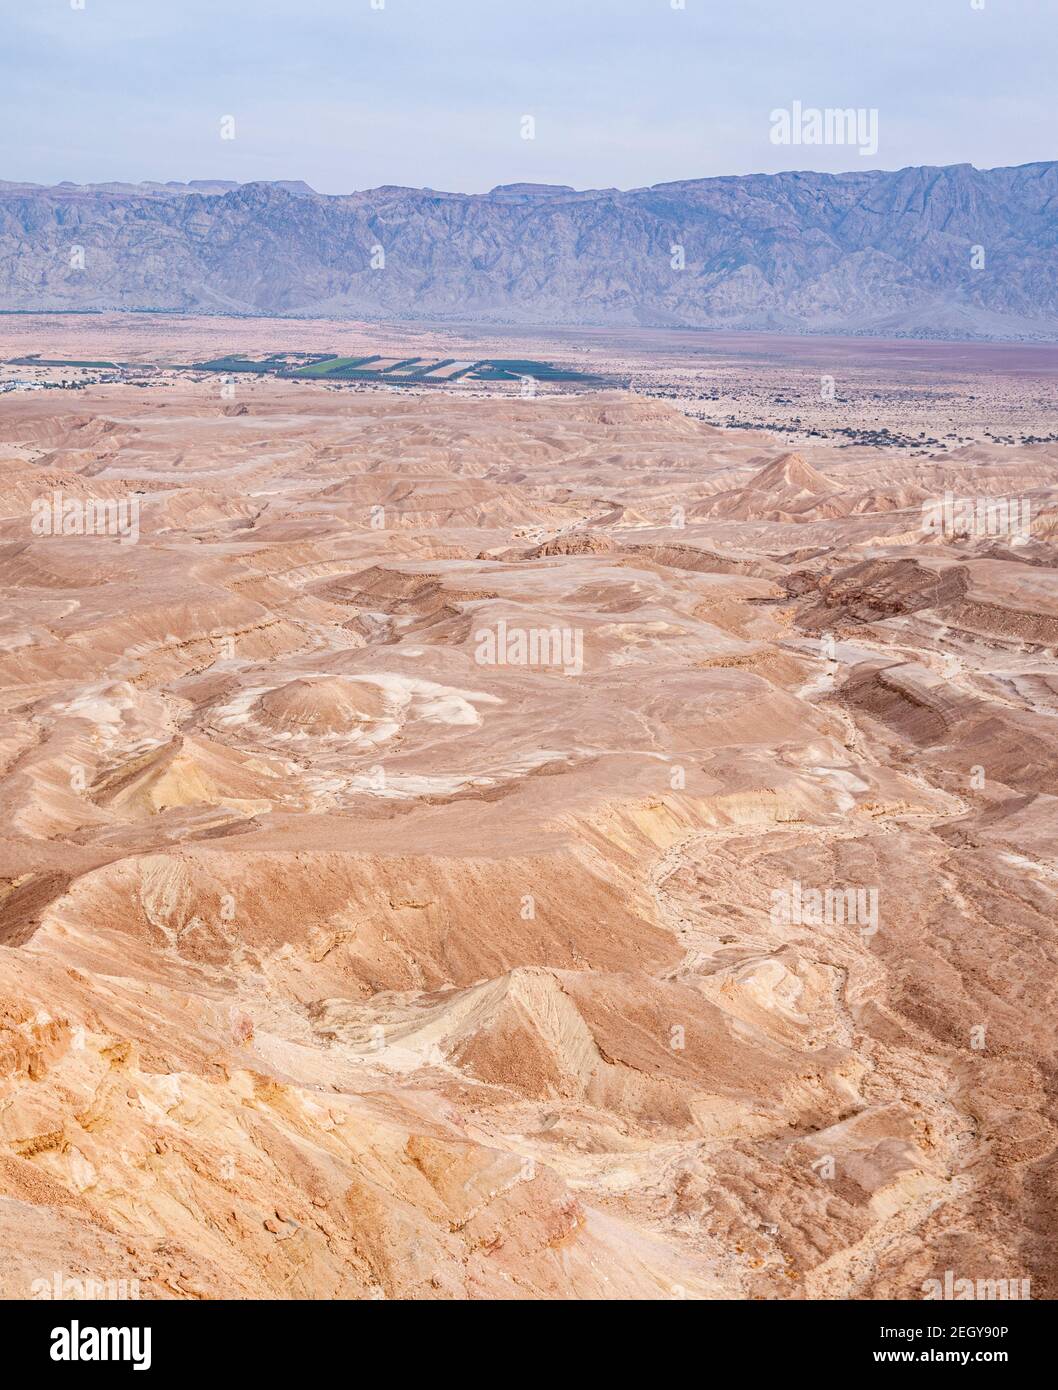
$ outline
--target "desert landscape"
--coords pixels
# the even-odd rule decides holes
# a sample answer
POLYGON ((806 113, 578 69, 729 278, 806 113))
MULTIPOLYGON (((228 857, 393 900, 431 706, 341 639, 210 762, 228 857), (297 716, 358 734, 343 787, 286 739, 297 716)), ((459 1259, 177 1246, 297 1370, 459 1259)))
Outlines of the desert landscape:
POLYGON ((950 1272, 1037 1299, 1058 1295, 1055 1011, 1058 944, 1058 346, 760 339, 632 329, 534 332, 119 314, 5 316, 0 322, 0 728, 0 1296, 33 1299, 45 1285, 134 1288, 139 1299, 921 1299, 950 1272), (197 363, 289 353, 402 361, 548 363, 556 374, 388 384, 195 369, 197 363))

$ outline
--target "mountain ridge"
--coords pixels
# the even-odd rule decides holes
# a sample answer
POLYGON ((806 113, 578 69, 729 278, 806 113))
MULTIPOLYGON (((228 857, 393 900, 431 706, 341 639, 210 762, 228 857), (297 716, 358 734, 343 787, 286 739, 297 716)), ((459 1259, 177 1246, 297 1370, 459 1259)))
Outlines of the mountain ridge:
POLYGON ((1058 162, 1039 163, 988 170, 965 164, 827 174, 804 171, 674 181, 643 188, 576 190, 564 185, 514 183, 471 194, 387 186, 345 194, 319 194, 300 180, 42 186, 0 181, 0 309, 133 309, 536 326, 639 326, 922 337, 1058 340, 1058 279, 1051 268, 1058 245, 1058 162))

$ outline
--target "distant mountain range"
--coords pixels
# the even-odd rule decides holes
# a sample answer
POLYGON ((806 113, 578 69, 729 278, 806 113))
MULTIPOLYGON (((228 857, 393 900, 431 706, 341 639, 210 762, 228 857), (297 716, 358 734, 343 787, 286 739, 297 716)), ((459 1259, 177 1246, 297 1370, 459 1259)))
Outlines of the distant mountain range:
POLYGON ((321 196, 299 181, 239 184, 216 182, 36 186, 0 182, 0 310, 147 310, 543 326, 638 325, 957 338, 1058 340, 1058 162, 986 170, 964 165, 829 175, 809 172, 691 180, 626 191, 515 183, 477 196, 389 186, 342 196, 321 196))

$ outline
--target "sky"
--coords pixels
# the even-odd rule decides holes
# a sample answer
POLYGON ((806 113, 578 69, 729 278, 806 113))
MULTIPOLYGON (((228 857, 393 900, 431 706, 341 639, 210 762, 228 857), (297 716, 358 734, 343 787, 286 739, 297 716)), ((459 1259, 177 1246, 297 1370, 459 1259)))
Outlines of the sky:
POLYGON ((302 179, 325 194, 396 184, 472 193, 520 181, 628 188, 681 179, 796 169, 830 171, 959 163, 990 167, 1058 158, 1058 0, 682 0, 516 0, 0 0, 0 179, 41 183, 211 179, 302 179), (775 144, 776 113, 797 102, 804 108, 877 111, 877 143, 775 144))

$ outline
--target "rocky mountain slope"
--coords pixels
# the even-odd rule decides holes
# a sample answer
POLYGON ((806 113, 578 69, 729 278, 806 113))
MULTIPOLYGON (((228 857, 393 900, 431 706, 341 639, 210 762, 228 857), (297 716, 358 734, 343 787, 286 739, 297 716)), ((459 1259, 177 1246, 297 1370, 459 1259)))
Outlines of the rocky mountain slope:
POLYGON ((320 196, 300 182, 40 186, 0 182, 0 308, 10 310, 144 309, 522 324, 647 325, 915 336, 1055 339, 1058 335, 1058 280, 1053 270, 1058 233, 1058 162, 988 170, 965 165, 830 175, 800 172, 693 180, 626 191, 515 184, 479 196, 388 186, 345 196, 320 196))

